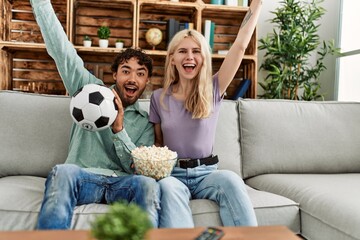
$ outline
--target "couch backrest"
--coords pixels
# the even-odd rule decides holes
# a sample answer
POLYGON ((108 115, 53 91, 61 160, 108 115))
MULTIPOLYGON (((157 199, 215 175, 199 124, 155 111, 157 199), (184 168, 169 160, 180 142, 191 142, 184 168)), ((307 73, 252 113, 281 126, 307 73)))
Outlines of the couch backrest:
MULTIPOLYGON (((46 177, 52 167, 59 163, 63 163, 67 157, 70 132, 72 121, 69 110, 70 97, 60 96, 29 94, 12 91, 0 91, 0 177, 12 175, 29 175, 46 177)), ((240 165, 239 128, 238 106, 236 101, 224 100, 221 107, 215 142, 214 153, 219 155, 220 160, 219 167, 225 169, 230 169, 239 174, 241 173, 240 165)), ((149 110, 149 100, 140 100, 140 104, 141 108, 147 111, 149 110)))
POLYGON ((277 100, 243 100, 239 101, 241 143, 243 178, 269 173, 329 173, 360 172, 360 103, 334 102, 312 102, 277 100))
POLYGON ((63 96, 50 96, 46 95, 30 94, 8 91, 0 91, 0 177, 12 175, 22 175, 47 176, 52 167, 58 163, 63 163, 66 158, 68 150, 69 138, 70 129, 72 122, 69 112, 69 106, 70 98, 63 96))

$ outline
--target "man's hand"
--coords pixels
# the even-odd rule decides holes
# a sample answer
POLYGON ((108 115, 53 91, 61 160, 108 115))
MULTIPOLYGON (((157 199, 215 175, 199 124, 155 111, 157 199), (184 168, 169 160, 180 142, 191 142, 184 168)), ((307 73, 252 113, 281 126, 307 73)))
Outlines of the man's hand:
POLYGON ((112 130, 115 134, 116 133, 120 132, 123 128, 123 126, 124 110, 121 99, 120 98, 115 90, 116 89, 112 89, 113 92, 115 96, 115 104, 117 105, 118 109, 118 113, 116 118, 113 124, 112 125, 112 130))

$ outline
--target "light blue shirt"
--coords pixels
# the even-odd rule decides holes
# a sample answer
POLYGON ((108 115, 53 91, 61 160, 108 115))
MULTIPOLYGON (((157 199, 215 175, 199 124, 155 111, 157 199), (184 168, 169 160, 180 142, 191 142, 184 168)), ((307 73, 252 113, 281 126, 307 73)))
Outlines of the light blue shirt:
MULTIPOLYGON (((109 128, 96 132, 92 132, 85 130, 74 124, 71 130, 71 135, 69 151, 66 163, 75 164, 92 172, 109 176, 115 174, 119 176, 133 173, 131 154, 131 150, 138 146, 151 146, 154 142, 154 136, 153 125, 149 123, 147 113, 139 108, 138 102, 126 108, 124 114, 124 129, 115 135, 109 128)), ((49 0, 31 0, 36 19, 42 33, 43 38, 45 42, 47 51, 54 60, 66 88, 71 96, 81 87, 90 83, 94 83, 103 84, 103 82, 90 73, 84 66, 83 60, 78 56, 76 51, 72 44, 68 40, 62 26, 57 18, 49 0)))

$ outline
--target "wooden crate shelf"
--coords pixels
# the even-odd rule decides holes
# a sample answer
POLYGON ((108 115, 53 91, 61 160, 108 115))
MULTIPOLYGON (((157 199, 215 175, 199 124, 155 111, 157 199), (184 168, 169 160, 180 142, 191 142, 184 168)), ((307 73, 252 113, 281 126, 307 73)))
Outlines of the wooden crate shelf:
POLYGON ((78 46, 83 45, 83 39, 85 35, 87 35, 92 38, 92 42, 93 46, 99 46, 99 40, 97 36, 97 31, 100 26, 106 26, 110 27, 111 33, 109 40, 109 46, 114 47, 117 39, 120 39, 124 41, 124 47, 135 47, 135 30, 136 22, 135 5, 134 1, 101 1, 101 5, 98 1, 77 1, 74 5, 74 13, 73 20, 74 24, 73 33, 73 43, 78 46))
POLYGON ((163 39, 161 43, 155 47, 158 50, 166 51, 168 41, 166 32, 167 28, 167 24, 168 20, 172 18, 175 19, 181 23, 192 23, 197 26, 198 8, 193 4, 182 4, 180 8, 179 5, 172 2, 158 1, 153 1, 139 0, 138 17, 138 46, 143 49, 152 49, 152 46, 147 43, 145 37, 147 31, 151 28, 159 28, 162 32, 163 39))
MULTIPOLYGON (((122 50, 115 48, 115 41, 119 39, 123 40, 125 48, 130 47, 141 48, 154 59, 153 75, 150 82, 147 86, 143 97, 149 98, 153 90, 162 87, 167 44, 167 23, 169 19, 173 18, 180 22, 192 22, 195 29, 203 33, 205 19, 209 19, 215 23, 214 47, 212 56, 214 73, 218 70, 225 56, 217 54, 217 50, 227 50, 235 39, 240 26, 249 7, 235 7, 210 4, 211 0, 181 0, 174 2, 166 0, 51 0, 57 15, 69 39, 74 45, 78 53, 84 61, 85 67, 97 77, 103 80, 106 85, 114 84, 110 66, 117 53, 122 50), (145 36, 149 28, 158 28, 162 31, 163 41, 154 48, 147 43, 145 36), (97 29, 103 25, 109 26, 111 31, 108 48, 102 48, 98 47, 97 29), (82 42, 85 35, 92 37, 92 47, 84 47, 82 42)), ((54 63, 46 51, 41 34, 33 15, 29 0, 0 0, 0 89, 5 89, 52 94, 67 94, 54 63)), ((247 48, 244 59, 235 77, 227 90, 227 98, 231 98, 242 79, 251 79, 252 84, 246 96, 256 99, 257 89, 257 37, 255 31, 247 48)))
POLYGON ((54 62, 52 58, 51 58, 44 52, 17 51, 13 53, 12 60, 12 89, 30 92, 53 94, 60 94, 62 95, 66 93, 66 91, 60 77, 54 62))

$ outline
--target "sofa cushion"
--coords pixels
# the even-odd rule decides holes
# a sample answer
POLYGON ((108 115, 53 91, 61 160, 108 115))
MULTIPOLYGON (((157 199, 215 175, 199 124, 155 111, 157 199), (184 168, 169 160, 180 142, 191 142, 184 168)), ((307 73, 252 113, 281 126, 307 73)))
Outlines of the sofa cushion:
POLYGON ((286 226, 295 233, 300 233, 301 229, 300 220, 299 204, 285 197, 275 194, 263 191, 260 191, 250 187, 246 187, 248 192, 254 208, 258 221, 258 226, 275 225, 282 225, 286 226))
POLYGON ((45 182, 45 178, 29 176, 11 176, 0 178, 0 227, 0 231, 11 230, 33 230, 36 225, 38 213, 41 205, 45 182))
POLYGON ((307 239, 327 240, 328 239, 339 239, 350 240, 360 239, 360 230, 358 226, 360 226, 360 206, 359 202, 360 196, 360 174, 267 174, 254 177, 247 180, 245 182, 254 188, 284 196, 291 199, 300 204, 302 235, 307 239))
MULTIPOLYGON (((0 231, 9 230, 33 230, 36 225, 38 215, 43 197, 45 182, 45 178, 29 176, 9 176, 0 178, 0 192, 3 192, 0 196, 0 231)), ((249 196, 254 206, 259 225, 285 225, 295 232, 300 232, 298 205, 295 202, 275 194, 258 191, 248 187, 249 196)), ((195 226, 215 226, 222 225, 219 213, 219 207, 215 202, 208 200, 191 200, 190 205, 193 215, 195 226)), ((106 212, 109 205, 101 204, 89 204, 76 207, 72 221, 72 229, 89 229, 93 220, 98 216, 106 212)))
POLYGON ((52 167, 59 163, 63 163, 66 158, 68 150, 70 127, 72 122, 69 110, 69 104, 70 98, 63 96, 53 96, 33 94, 27 94, 18 92, 6 91, 0 91, 0 135, 2 140, 0 146, 0 177, 12 175, 18 175, 47 176, 52 167))
POLYGON ((219 117, 216 129, 214 148, 214 154, 217 154, 219 157, 219 169, 227 169, 233 171, 241 176, 241 170, 240 147, 239 122, 238 107, 238 102, 229 100, 223 100, 220 110, 219 117))
MULTIPOLYGON (((44 188, 46 179, 41 177, 27 176, 11 176, 0 178, 0 192, 3 192, 0 196, 0 231, 9 230, 32 230, 35 228, 43 197, 44 188)), ((98 216, 106 212, 108 208, 108 205, 102 204, 89 204, 87 205, 77 206, 74 211, 72 222, 72 229, 89 229, 92 221, 98 216)))
POLYGON ((240 121, 241 152, 243 178, 269 173, 319 173, 360 172, 360 127, 356 127, 360 122, 360 103, 330 102, 312 102, 277 100, 246 100, 239 101, 240 121))

